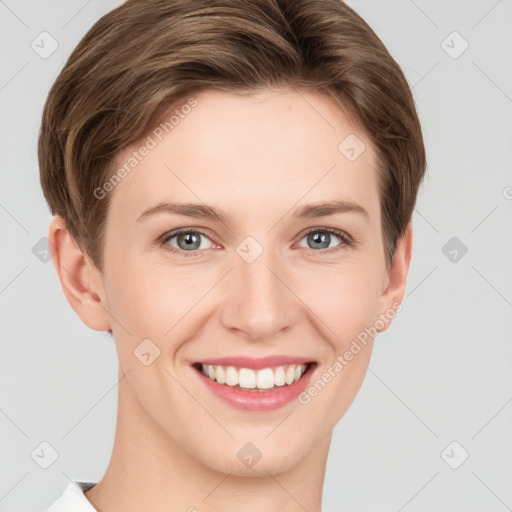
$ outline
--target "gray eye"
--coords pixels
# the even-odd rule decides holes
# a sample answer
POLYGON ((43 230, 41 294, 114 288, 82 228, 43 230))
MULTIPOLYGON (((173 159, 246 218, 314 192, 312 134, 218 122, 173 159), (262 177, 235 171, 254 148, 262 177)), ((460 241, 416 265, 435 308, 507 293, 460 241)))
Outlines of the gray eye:
POLYGON ((178 249, 189 252, 195 250, 201 249, 205 249, 209 248, 208 243, 204 244, 202 243, 202 239, 209 241, 209 240, 205 235, 200 232, 191 230, 189 231, 184 231, 171 236, 167 239, 166 243, 178 249))
POLYGON ((338 235, 329 231, 321 230, 309 232, 305 237, 307 241, 307 247, 314 249, 324 249, 332 247, 340 244, 331 245, 331 242, 335 241, 335 239, 341 240, 341 237, 338 235))

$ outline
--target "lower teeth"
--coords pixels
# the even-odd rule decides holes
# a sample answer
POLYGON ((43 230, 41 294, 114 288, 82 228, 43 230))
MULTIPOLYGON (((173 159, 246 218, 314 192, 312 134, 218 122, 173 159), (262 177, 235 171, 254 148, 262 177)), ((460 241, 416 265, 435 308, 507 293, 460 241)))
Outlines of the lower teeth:
MULTIPOLYGON (((288 386, 288 384, 286 384, 282 386, 278 386, 274 385, 273 387, 269 388, 262 389, 257 387, 253 388, 246 388, 242 387, 238 384, 235 386, 229 386, 226 384, 222 384, 231 388, 238 389, 238 390, 256 392, 271 391, 275 390, 279 388, 283 388, 288 386)), ((217 383, 219 383, 214 379, 210 379, 212 380, 217 383)), ((294 381, 292 384, 296 382, 298 381, 294 381)), ((300 378, 302 378, 303 374, 300 378)))
MULTIPOLYGON (((239 389, 239 390, 255 392, 270 391, 274 390, 278 388, 278 386, 274 386, 271 388, 262 389, 255 387, 257 388, 244 388, 239 385, 235 386, 228 386, 235 389, 239 389)), ((285 386, 281 386, 279 387, 283 387, 285 386)))

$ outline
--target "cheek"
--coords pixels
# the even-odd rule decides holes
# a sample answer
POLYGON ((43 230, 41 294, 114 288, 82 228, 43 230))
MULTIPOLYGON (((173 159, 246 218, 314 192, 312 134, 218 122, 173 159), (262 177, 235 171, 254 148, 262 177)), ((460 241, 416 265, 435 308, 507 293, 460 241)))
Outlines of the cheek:
POLYGON ((302 281, 301 297, 313 313, 317 328, 323 333, 328 348, 324 355, 321 368, 306 390, 299 396, 299 401, 304 407, 304 411, 319 411, 316 415, 308 415, 311 429, 323 431, 329 424, 332 428, 345 413, 357 394, 363 382, 368 366, 374 342, 366 330, 372 326, 378 314, 380 291, 379 281, 382 277, 378 270, 378 266, 362 268, 355 265, 343 267, 318 269, 302 281))
POLYGON ((187 328, 201 311, 201 299, 217 280, 215 275, 210 271, 174 266, 143 262, 144 256, 136 257, 126 258, 111 268, 106 289, 111 314, 116 319, 118 326, 117 331, 123 337, 127 336, 126 330, 131 334, 129 345, 136 345, 146 338, 153 340, 163 352, 173 348, 169 346, 171 338, 187 337, 187 328), (118 328, 121 323, 124 329, 118 328))
POLYGON ((379 304, 381 275, 378 271, 376 265, 372 268, 355 265, 333 267, 325 267, 317 266, 314 272, 310 270, 302 273, 299 295, 308 307, 324 326, 324 331, 331 344, 336 346, 338 353, 366 327, 372 324, 377 314, 379 304))

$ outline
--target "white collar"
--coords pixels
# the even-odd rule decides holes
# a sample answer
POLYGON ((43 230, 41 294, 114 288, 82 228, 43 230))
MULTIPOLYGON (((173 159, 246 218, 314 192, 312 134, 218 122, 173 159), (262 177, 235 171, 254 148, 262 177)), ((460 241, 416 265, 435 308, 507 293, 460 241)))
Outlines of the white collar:
POLYGON ((90 502, 85 498, 84 492, 94 486, 98 482, 92 482, 70 481, 62 494, 50 507, 46 512, 69 512, 71 509, 74 512, 97 512, 90 502))

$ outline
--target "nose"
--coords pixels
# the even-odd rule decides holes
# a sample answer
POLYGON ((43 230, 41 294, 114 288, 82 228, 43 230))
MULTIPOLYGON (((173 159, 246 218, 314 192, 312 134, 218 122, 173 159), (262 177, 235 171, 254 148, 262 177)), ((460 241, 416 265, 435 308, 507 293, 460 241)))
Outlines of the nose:
POLYGON ((297 314, 298 310, 297 299, 288 286, 286 273, 275 259, 271 257, 270 252, 265 250, 254 262, 248 263, 236 254, 234 266, 225 283, 225 293, 227 298, 224 303, 221 313, 221 322, 226 329, 243 332, 250 340, 257 341, 268 340, 288 330, 297 314))

